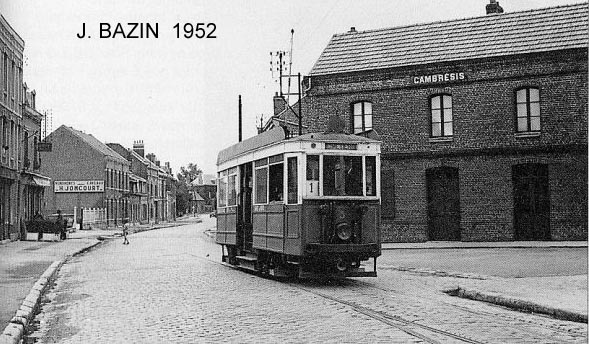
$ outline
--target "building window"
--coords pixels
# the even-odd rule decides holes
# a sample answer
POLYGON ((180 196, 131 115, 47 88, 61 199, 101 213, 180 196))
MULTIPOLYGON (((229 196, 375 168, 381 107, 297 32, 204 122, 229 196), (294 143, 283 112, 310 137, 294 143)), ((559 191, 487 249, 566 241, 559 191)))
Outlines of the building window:
POLYGON ((353 123, 354 133, 358 133, 366 131, 371 130, 373 126, 372 121, 372 103, 370 102, 363 101, 352 104, 353 119, 353 123))
POLYGON ((431 124, 431 131, 430 133, 431 137, 445 137, 453 135, 453 125, 452 102, 452 96, 445 94, 443 95, 435 95, 430 98, 431 124))
POLYGON ((517 121, 517 132, 536 132, 540 131, 540 109, 539 88, 523 88, 516 91, 517 121))
POLYGON ((8 57, 7 53, 4 53, 3 56, 3 78, 2 76, 3 81, 4 91, 7 92, 8 90, 8 57))

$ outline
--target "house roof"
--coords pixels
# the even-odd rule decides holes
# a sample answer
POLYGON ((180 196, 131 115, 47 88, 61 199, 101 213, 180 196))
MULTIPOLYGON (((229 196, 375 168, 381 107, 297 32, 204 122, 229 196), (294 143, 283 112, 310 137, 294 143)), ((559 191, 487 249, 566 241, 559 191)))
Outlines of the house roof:
POLYGON ((588 2, 578 4, 517 12, 487 15, 480 17, 413 25, 382 29, 335 34, 312 68, 309 75, 318 75, 380 69, 430 63, 550 51, 577 48, 587 48, 588 42, 588 2))
POLYGON ((204 201, 204 199, 198 192, 194 191, 190 193, 192 194, 192 200, 197 201, 204 201))
MULTIPOLYGON (((294 126, 298 126, 298 115, 299 117, 298 108, 298 101, 292 105, 287 107, 279 113, 269 118, 265 125, 263 126, 263 130, 266 131, 275 127, 281 124, 294 126)), ((307 125, 302 125, 303 128, 307 128, 307 125)))
POLYGON ((137 159, 139 161, 146 166, 156 169, 158 167, 148 159, 142 156, 133 150, 129 150, 129 151, 133 157, 137 159))
POLYGON ((62 125, 56 130, 64 130, 78 137, 92 148, 105 156, 107 156, 119 162, 129 164, 129 162, 115 151, 99 140, 90 134, 85 133, 68 126, 62 125))

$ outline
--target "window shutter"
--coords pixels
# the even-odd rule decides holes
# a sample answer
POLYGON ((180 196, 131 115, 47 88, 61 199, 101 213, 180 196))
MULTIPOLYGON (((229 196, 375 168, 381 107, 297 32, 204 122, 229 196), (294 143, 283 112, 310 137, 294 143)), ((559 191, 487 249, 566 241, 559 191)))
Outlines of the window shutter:
POLYGON ((383 218, 392 219, 395 215, 395 201, 394 178, 394 169, 388 169, 386 170, 382 170, 381 175, 381 213, 383 218))

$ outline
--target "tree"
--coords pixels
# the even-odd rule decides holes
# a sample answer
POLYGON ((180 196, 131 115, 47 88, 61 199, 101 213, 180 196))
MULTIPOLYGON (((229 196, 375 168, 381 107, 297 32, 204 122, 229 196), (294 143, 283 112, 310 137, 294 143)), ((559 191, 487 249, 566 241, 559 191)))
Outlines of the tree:
POLYGON ((180 171, 177 176, 179 181, 182 181, 188 185, 191 183, 201 175, 202 175, 202 169, 198 168, 197 164, 189 163, 187 167, 182 166, 180 171))
POLYGON ((190 200, 191 196, 187 184, 183 182, 178 180, 176 181, 177 185, 176 194, 176 207, 178 215, 182 215, 190 212, 190 200))
POLYGON ((182 166, 179 173, 177 175, 177 183, 176 204, 178 212, 181 212, 185 214, 190 211, 191 190, 192 190, 191 183, 202 175, 202 171, 197 164, 189 163, 186 167, 182 166))

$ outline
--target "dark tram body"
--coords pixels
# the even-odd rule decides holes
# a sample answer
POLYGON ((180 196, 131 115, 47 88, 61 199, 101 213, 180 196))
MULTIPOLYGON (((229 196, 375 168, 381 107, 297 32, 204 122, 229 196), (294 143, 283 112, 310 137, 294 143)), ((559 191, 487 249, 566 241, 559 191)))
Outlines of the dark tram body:
POLYGON ((376 276, 376 258, 381 254, 380 225, 380 142, 361 136, 338 133, 313 133, 287 139, 283 128, 276 128, 225 149, 219 153, 217 182, 218 188, 217 229, 216 242, 223 246, 223 261, 269 275, 308 277, 333 277, 376 276), (373 258, 373 267, 366 269, 360 263, 373 258))

